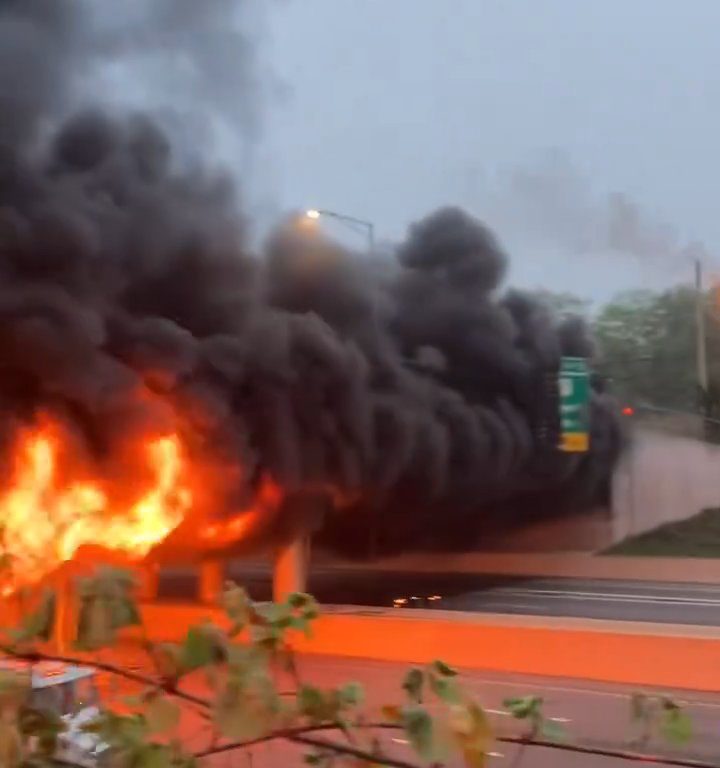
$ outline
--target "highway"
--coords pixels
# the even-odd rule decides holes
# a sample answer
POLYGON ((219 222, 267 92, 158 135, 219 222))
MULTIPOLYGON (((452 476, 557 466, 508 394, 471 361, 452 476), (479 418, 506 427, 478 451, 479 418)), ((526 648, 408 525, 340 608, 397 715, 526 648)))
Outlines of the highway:
MULTIPOLYGON (((656 731, 650 741, 640 747, 638 727, 631 722, 630 696, 637 690, 629 686, 611 685, 589 681, 460 670, 463 687, 483 706, 491 719, 496 736, 523 736, 527 726, 509 716, 503 703, 508 697, 542 696, 544 715, 563 731, 568 746, 638 752, 648 755, 714 762, 720 752, 720 695, 685 691, 643 691, 650 696, 669 696, 685 710, 692 720, 693 738, 690 744, 674 746, 664 741, 656 731)), ((383 705, 401 703, 404 697, 401 687, 407 665, 403 664, 326 656, 301 656, 298 660, 298 675, 324 689, 360 680, 367 695, 365 710, 373 717, 383 705)), ((498 740, 490 746, 488 768, 616 768, 630 764, 624 759, 534 747, 524 748, 498 740)), ((207 761, 207 766, 251 765, 255 768, 285 768, 302 764, 307 748, 285 742, 272 742, 252 750, 252 761, 245 755, 222 755, 207 761)), ((189 749, 207 748, 214 735, 208 724, 198 718, 194 709, 189 709, 182 720, 182 736, 189 749)), ((377 736, 387 754, 419 765, 402 734, 379 732, 377 736)), ((113 681, 101 676, 101 689, 109 701, 122 701, 141 690, 128 680, 113 681)), ((147 659, 134 647, 124 652, 117 648, 112 654, 122 654, 121 663, 147 673, 147 659)), ((186 691, 204 697, 209 695, 201 676, 186 680, 186 691)), ((458 762, 452 762, 449 768, 461 768, 458 762)))
MULTIPOLYGON (((584 580, 549 578, 533 578, 461 574, 397 573, 324 567, 310 571, 308 590, 323 603, 412 608, 434 608, 502 614, 589 618, 707 626, 720 626, 720 586, 604 580, 584 580)), ((236 566, 229 571, 229 577, 246 586, 255 599, 268 599, 272 593, 269 569, 236 566)), ((174 569, 163 574, 160 584, 160 598, 181 599, 195 595, 195 580, 191 571, 174 569)))
MULTIPOLYGON (((544 714, 564 731, 569 743, 591 747, 638 751, 638 731, 631 721, 630 698, 637 690, 628 686, 606 685, 594 682, 509 674, 467 671, 460 674, 464 685, 492 716, 494 732, 498 735, 522 735, 524 725, 507 716, 503 703, 506 698, 534 695, 542 697, 544 714)), ((366 688, 369 708, 397 700, 404 669, 399 664, 327 657, 308 657, 301 660, 301 674, 322 685, 337 685, 349 680, 360 680, 366 688)), ((715 762, 720 749, 720 696, 681 691, 648 691, 648 695, 668 695, 685 709, 694 724, 692 744, 671 747, 661 738, 653 737, 643 750, 648 754, 659 754, 715 762)), ((580 755, 547 749, 530 748, 519 755, 517 746, 500 743, 494 745, 488 765, 535 768, 560 768, 564 766, 605 767, 628 765, 626 761, 589 755, 580 755)))

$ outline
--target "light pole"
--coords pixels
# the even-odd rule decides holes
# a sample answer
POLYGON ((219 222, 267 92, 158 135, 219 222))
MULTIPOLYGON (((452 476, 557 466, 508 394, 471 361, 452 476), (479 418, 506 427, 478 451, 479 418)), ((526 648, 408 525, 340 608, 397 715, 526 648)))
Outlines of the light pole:
POLYGON ((368 251, 371 255, 375 249, 375 239, 374 224, 370 221, 362 219, 349 215, 325 209, 308 209, 305 213, 307 218, 315 220, 325 217, 341 221, 354 227, 359 227, 366 231, 368 251))

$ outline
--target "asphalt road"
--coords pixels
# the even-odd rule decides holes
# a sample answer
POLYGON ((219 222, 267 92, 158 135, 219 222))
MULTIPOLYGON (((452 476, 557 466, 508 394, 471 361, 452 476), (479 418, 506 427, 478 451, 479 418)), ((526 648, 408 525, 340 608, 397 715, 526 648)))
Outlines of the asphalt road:
MULTIPOLYGON (((683 691, 643 691, 650 696, 669 696, 684 709, 691 718, 693 734, 690 744, 675 746, 666 743, 656 730, 649 742, 640 747, 638 730, 631 720, 630 697, 637 691, 631 687, 574 680, 460 670, 460 680, 464 688, 483 706, 490 717, 495 735, 523 736, 527 727, 507 714, 504 702, 507 698, 533 695, 543 697, 543 715, 563 730, 568 744, 592 748, 641 752, 650 755, 700 760, 715 763, 720 752, 720 696, 683 691)), ((360 681, 366 693, 365 710, 373 721, 383 705, 402 703, 404 696, 401 686, 407 666, 396 663, 314 656, 298 658, 298 672, 302 678, 322 688, 335 687, 350 681, 360 681)), ((533 747, 525 749, 503 742, 492 744, 488 768, 614 768, 629 764, 626 760, 533 747)), ((302 765, 307 749, 284 742, 271 742, 252 750, 252 761, 245 754, 223 755, 202 763, 213 768, 251 765, 255 768, 291 768, 302 765)), ((214 737, 213 729, 191 708, 184 712, 181 724, 181 739, 192 750, 205 749, 214 737)), ((384 751, 393 756, 418 764, 401 733, 378 732, 384 751)), ((127 696, 136 695, 140 689, 126 680, 115 681, 115 686, 103 677, 101 689, 108 703, 125 701, 127 696)), ((145 667, 147 660, 134 650, 127 654, 115 649, 123 665, 137 666, 138 671, 152 672, 145 667)), ((209 696, 203 676, 186 680, 186 691, 203 697, 209 696)), ((290 681, 280 680, 283 688, 292 689, 290 681)))
MULTIPOLYGON (((710 626, 720 626, 720 586, 622 581, 531 578, 459 574, 394 573, 323 568, 311 572, 308 588, 322 603, 412 608, 432 608, 518 615, 535 615, 652 622, 710 626)), ((160 598, 189 599, 196 594, 195 577, 191 571, 175 569, 162 575, 160 585, 160 598)), ((228 572, 230 577, 247 587, 254 599, 269 599, 271 592, 270 571, 237 567, 228 572)))
MULTIPOLYGON (((627 686, 607 685, 587 681, 470 671, 461 672, 461 681, 492 717, 494 732, 498 735, 523 735, 525 726, 507 715, 503 702, 508 698, 532 695, 543 697, 543 713, 563 730, 569 743, 590 747, 638 751, 638 731, 631 721, 630 697, 638 690, 627 686)), ((338 685, 349 680, 361 680, 368 694, 368 704, 371 708, 396 701, 405 667, 393 663, 323 657, 309 657, 301 660, 301 675, 322 685, 338 685)), ((693 734, 691 743, 673 747, 656 734, 642 750, 648 754, 680 757, 715 762, 720 751, 720 696, 680 691, 646 691, 649 696, 669 696, 685 710, 692 720, 693 734)), ((580 755, 548 749, 529 748, 519 757, 517 746, 499 743, 494 746, 488 766, 519 768, 562 768, 566 766, 612 766, 629 765, 626 761, 590 755, 580 755)), ((403 757, 410 756, 400 739, 397 745, 403 757)))

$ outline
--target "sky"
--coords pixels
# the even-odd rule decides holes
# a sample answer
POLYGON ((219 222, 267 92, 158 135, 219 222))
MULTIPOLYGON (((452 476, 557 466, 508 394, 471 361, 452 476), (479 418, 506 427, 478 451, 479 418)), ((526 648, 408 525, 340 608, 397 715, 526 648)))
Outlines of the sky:
MULTIPOLYGON (((704 244, 708 275, 715 275, 715 254, 720 252, 720 162, 716 147, 720 133, 720 49, 717 45, 720 12, 717 0, 358 0, 279 0, 271 5, 262 44, 265 64, 274 77, 255 163, 253 196, 266 221, 288 210, 309 207, 327 208, 374 221, 379 239, 398 240, 411 222, 440 205, 460 204, 492 225, 511 255, 510 281, 517 285, 571 290, 600 302, 621 289, 659 286, 691 278, 691 262, 682 247, 693 240, 704 244), (617 212, 615 193, 622 194, 623 226, 632 230, 629 239, 603 233, 617 212), (536 182, 518 195, 517 174, 536 182)), ((335 229, 331 232, 361 249, 363 239, 353 232, 335 229)))

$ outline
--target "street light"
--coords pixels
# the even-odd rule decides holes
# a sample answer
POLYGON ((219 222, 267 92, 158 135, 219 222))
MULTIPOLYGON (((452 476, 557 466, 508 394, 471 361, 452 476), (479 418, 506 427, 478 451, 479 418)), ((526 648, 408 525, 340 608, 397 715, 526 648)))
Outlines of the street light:
POLYGON ((329 210, 321 209, 309 209, 305 211, 305 216, 310 219, 315 220, 325 217, 335 219, 343 222, 352 226, 361 228, 367 233, 368 252, 373 254, 375 246, 374 229, 374 224, 367 220, 329 210))

